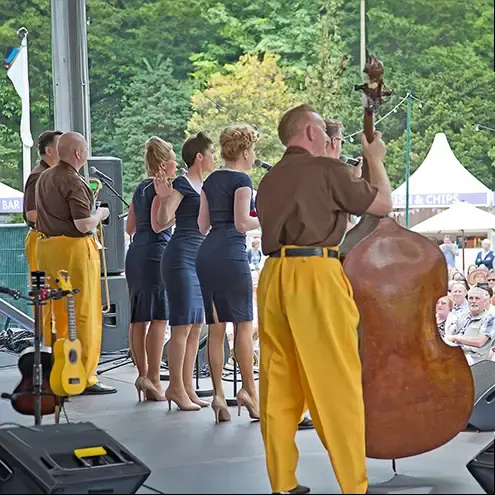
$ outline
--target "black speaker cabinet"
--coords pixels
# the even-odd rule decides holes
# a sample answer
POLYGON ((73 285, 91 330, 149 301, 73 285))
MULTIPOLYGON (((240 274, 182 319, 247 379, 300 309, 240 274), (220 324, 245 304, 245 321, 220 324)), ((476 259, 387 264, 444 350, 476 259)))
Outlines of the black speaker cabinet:
POLYGON ((494 440, 490 444, 481 451, 467 464, 467 468, 470 473, 475 479, 484 491, 488 494, 495 494, 495 477, 494 472, 495 468, 494 455, 494 440))
POLYGON ((106 433, 89 422, 29 427, 13 427, 0 429, 0 493, 5 494, 88 494, 135 493, 150 475, 150 470, 128 450, 106 433))
MULTIPOLYGON (((110 212, 110 217, 103 223, 104 229, 104 239, 107 268, 108 274, 119 274, 124 272, 125 252, 125 239, 124 235, 125 227, 125 221, 117 217, 124 211, 125 206, 122 202, 107 186, 103 185, 102 189, 98 195, 98 200, 109 208, 110 212)), ((88 162, 89 176, 96 178, 95 174, 91 173, 91 167, 94 167, 113 180, 112 186, 121 196, 123 191, 122 178, 122 162, 119 158, 111 157, 89 157, 88 162)))
POLYGON ((471 369, 473 376, 475 388, 475 401, 472 414, 469 423, 472 427, 482 431, 495 431, 495 361, 483 360, 472 365, 471 369))
MULTIPOLYGON (((110 299, 108 305, 110 310, 103 315, 102 352, 112 352, 128 348, 128 331, 130 319, 130 304, 126 279, 124 274, 118 275, 108 276, 109 295, 110 299)), ((101 276, 102 305, 106 306, 105 278, 101 276)))

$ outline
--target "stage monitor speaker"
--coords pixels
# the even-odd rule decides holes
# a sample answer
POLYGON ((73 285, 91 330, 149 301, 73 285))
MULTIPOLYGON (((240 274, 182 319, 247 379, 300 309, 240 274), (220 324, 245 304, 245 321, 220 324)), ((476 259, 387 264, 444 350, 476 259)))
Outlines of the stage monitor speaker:
POLYGON ((494 455, 494 440, 490 444, 481 451, 467 464, 467 468, 470 473, 475 479, 484 491, 488 494, 495 494, 495 479, 494 472, 495 468, 494 455))
MULTIPOLYGON (((130 318, 130 304, 126 279, 124 274, 118 275, 108 276, 109 291, 110 297, 109 306, 110 308, 108 312, 103 314, 102 352, 113 352, 128 348, 128 333, 130 318)), ((105 278, 101 277, 102 304, 105 306, 106 301, 105 288, 105 278)))
MULTIPOLYGON (((119 198, 107 187, 104 185, 98 195, 98 200, 103 204, 107 204, 110 211, 110 215, 104 223, 104 239, 107 268, 108 274, 119 274, 124 272, 125 254, 125 239, 124 235, 125 227, 125 220, 117 218, 124 210, 125 206, 119 198)), ((122 171, 122 162, 119 158, 111 157, 90 157, 88 160, 88 168, 94 167, 113 180, 112 186, 118 193, 122 195, 123 188, 122 171)), ((89 172, 90 177, 95 176, 89 172)))
POLYGON ((472 365, 471 369, 473 376, 475 388, 475 401, 472 414, 468 424, 480 431, 495 431, 495 361, 484 360, 472 365))
POLYGON ((13 427, 0 429, 0 493, 17 494, 25 493, 34 494, 87 494, 136 493, 152 472, 129 451, 105 432, 88 422, 76 423, 30 427, 13 427))

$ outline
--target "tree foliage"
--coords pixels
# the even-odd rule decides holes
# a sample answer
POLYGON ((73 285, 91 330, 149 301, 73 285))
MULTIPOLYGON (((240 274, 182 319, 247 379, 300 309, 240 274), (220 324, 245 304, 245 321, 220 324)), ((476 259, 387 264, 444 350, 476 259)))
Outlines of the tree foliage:
MULTIPOLYGON (((145 87, 147 74, 141 59, 148 59, 155 69, 160 54, 170 60, 166 77, 181 96, 193 88, 195 112, 202 117, 205 130, 213 134, 222 126, 237 120, 250 120, 260 127, 259 155, 268 161, 276 159, 281 149, 276 137, 275 104, 266 119, 258 110, 268 104, 270 99, 280 102, 279 116, 291 99, 280 98, 278 85, 273 96, 267 93, 250 101, 242 93, 230 98, 228 88, 212 85, 222 76, 253 96, 257 85, 271 91, 270 78, 253 69, 258 78, 245 86, 232 68, 248 74, 246 61, 277 56, 277 73, 294 101, 309 100, 324 116, 342 119, 347 135, 362 128, 361 98, 353 86, 361 82, 359 63, 359 0, 190 0, 186 2, 171 0, 88 0, 88 38, 93 154, 102 156, 110 154, 124 158, 126 192, 130 192, 141 173, 143 141, 151 131, 151 120, 157 120, 156 130, 179 147, 182 138, 179 130, 189 128, 190 114, 180 96, 175 116, 152 98, 152 90, 145 87), (215 86, 222 109, 216 115, 214 105, 199 93, 209 95, 215 86), (162 112, 171 123, 170 129, 164 127, 162 112), (132 93, 136 89, 144 96, 142 101, 132 93), (133 145, 131 136, 139 136, 139 144, 133 145), (347 57, 343 70, 339 70, 343 57, 347 57)), ((476 131, 473 123, 479 123, 495 129, 495 98, 493 0, 473 0, 461 4, 450 0, 398 2, 394 0, 367 1, 367 48, 385 62, 385 82, 394 90, 393 96, 380 109, 377 119, 390 111, 410 89, 424 104, 420 110, 417 100, 412 105, 412 171, 420 165, 430 147, 436 132, 445 132, 454 151, 463 164, 489 187, 494 188, 495 132, 483 130, 476 131)), ((51 74, 50 0, 0 0, 0 47, 18 46, 16 30, 24 25, 29 31, 29 55, 33 137, 53 125, 51 74)), ((5 73, 0 79, 0 178, 16 188, 21 186, 22 147, 19 137, 20 104, 5 73)), ((387 145, 386 165, 394 186, 399 185, 405 177, 406 103, 379 124, 387 145)), ((356 154, 360 152, 358 140, 345 145, 345 153, 356 154)), ((165 98, 176 97, 154 78, 165 98)))
POLYGON ((123 161, 124 192, 129 199, 135 187, 144 177, 144 161, 145 143, 150 136, 158 136, 172 144, 179 159, 184 137, 184 123, 188 121, 190 116, 190 93, 188 87, 174 78, 172 72, 172 65, 169 60, 163 61, 159 56, 153 66, 145 59, 142 67, 133 78, 123 97, 123 108, 119 117, 116 121, 115 143, 121 151, 119 155, 123 161))
MULTIPOLYGON (((205 130, 217 144, 222 129, 233 123, 244 122, 254 126, 258 130, 260 139, 256 146, 256 153, 264 160, 273 163, 280 159, 283 149, 277 134, 277 125, 283 113, 289 108, 298 102, 297 96, 291 93, 284 79, 283 72, 277 64, 281 56, 266 52, 261 61, 256 55, 245 55, 235 64, 226 66, 226 74, 216 73, 211 76, 207 89, 195 93, 192 98, 193 114, 187 130, 192 133, 205 130)), ((260 175, 259 171, 253 171, 253 178, 256 185, 260 175)))

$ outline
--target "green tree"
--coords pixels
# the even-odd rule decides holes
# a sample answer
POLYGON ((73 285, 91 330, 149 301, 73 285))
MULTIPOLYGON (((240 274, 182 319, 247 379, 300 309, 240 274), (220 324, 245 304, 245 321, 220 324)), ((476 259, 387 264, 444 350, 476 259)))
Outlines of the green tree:
POLYGON ((146 140, 155 135, 172 144, 179 160, 184 137, 184 130, 191 114, 190 103, 190 92, 187 85, 175 79, 172 74, 172 65, 169 60, 163 61, 159 56, 153 66, 145 59, 143 66, 132 80, 124 95, 124 107, 116 123, 115 141, 121 152, 119 156, 123 161, 123 172, 124 190, 126 197, 130 198, 135 187, 144 177, 144 152, 146 140))
POLYGON ((319 46, 319 54, 316 62, 308 67, 305 79, 305 92, 307 100, 325 117, 339 119, 344 118, 344 109, 350 103, 348 94, 343 92, 342 86, 346 76, 345 71, 349 61, 349 56, 346 52, 345 46, 339 34, 339 26, 342 17, 341 10, 343 0, 327 0, 321 11, 321 17, 320 22, 321 30, 319 46))
MULTIPOLYGON (((38 135, 51 126, 52 119, 51 110, 48 104, 51 86, 51 64, 49 0, 32 0, 21 2, 12 2, 8 0, 0 0, 0 45, 2 54, 7 47, 20 47, 20 41, 16 34, 17 30, 24 25, 28 30, 28 53, 31 109, 31 130, 35 142, 38 135)), ((7 75, 7 71, 3 70, 0 79, 0 180, 6 182, 14 188, 22 190, 22 146, 20 135, 21 101, 7 75)), ((32 150, 32 163, 33 167, 36 159, 35 145, 32 150)))
MULTIPOLYGON (((256 154, 268 162, 273 163, 280 159, 283 149, 277 134, 278 123, 283 113, 290 107, 301 102, 287 87, 282 69, 277 64, 280 59, 279 55, 265 53, 261 61, 256 55, 243 55, 236 64, 225 66, 226 74, 216 73, 211 76, 207 89, 203 92, 197 91, 192 98, 193 114, 188 126, 188 132, 194 133, 204 129, 217 144, 221 131, 231 123, 244 122, 256 127, 259 133, 260 139, 256 147, 256 154)), ((253 181, 257 186, 262 172, 256 169, 253 173, 253 181)))

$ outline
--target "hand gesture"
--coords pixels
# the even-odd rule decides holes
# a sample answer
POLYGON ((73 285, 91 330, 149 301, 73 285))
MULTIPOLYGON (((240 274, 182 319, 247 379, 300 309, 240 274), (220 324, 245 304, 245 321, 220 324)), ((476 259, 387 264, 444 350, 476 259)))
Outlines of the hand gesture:
POLYGON ((382 139, 382 134, 376 130, 374 133, 374 140, 369 144, 363 132, 360 137, 363 151, 363 154, 369 162, 381 162, 386 152, 386 148, 385 144, 382 139))
POLYGON ((154 185, 155 191, 157 195, 160 199, 168 199, 171 195, 173 190, 172 183, 168 179, 164 171, 160 170, 154 177, 154 185))

